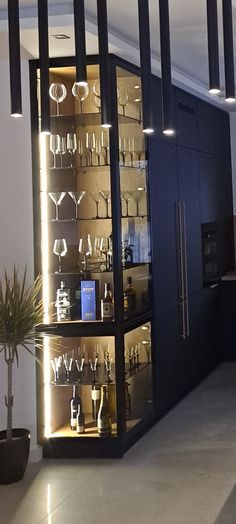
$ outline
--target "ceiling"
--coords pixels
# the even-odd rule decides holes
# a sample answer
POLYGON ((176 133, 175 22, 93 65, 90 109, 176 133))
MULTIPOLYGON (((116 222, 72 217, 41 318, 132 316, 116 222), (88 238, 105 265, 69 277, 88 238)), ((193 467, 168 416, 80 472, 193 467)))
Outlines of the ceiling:
MULTIPOLYGON (((208 68, 206 14, 206 0, 169 0, 171 40, 172 72, 173 82, 191 92, 222 106, 228 110, 236 110, 236 107, 225 104, 223 96, 213 98, 208 92, 208 68)), ((138 41, 138 29, 137 0, 107 0, 109 27, 109 47, 110 51, 138 64, 139 60, 138 41)), ((65 0, 48 0, 49 6, 49 29, 50 56, 66 56, 74 54, 73 22, 73 2, 65 0), (55 40, 54 35, 58 33, 67 34, 71 38, 66 40, 55 40)), ((21 16, 21 41, 24 56, 33 57, 38 57, 37 34, 37 0, 20 0, 21 16)), ((158 13, 158 0, 149 0, 152 56, 152 68, 154 73, 160 74, 159 18, 158 13)), ((86 14, 86 41, 88 54, 97 53, 96 0, 85 0, 86 14)), ((0 29, 1 35, 0 42, 7 38, 7 0, 0 0, 0 29)), ((218 0, 220 60, 222 92, 224 89, 223 50, 222 34, 221 1, 218 0)), ((233 7, 235 42, 235 58, 236 56, 236 0, 233 0, 233 7)), ((0 47, 1 57, 7 49, 6 45, 0 47)))

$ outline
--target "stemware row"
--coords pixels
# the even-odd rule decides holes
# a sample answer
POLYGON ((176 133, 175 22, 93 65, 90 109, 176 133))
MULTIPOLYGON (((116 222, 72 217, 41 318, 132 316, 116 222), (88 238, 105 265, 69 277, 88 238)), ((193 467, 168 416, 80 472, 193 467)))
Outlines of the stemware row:
MULTIPOLYGON (((100 271, 110 271, 112 267, 112 240, 111 236, 98 236, 92 237, 88 234, 80 237, 78 247, 78 252, 83 256, 82 267, 83 272, 88 270, 88 261, 92 256, 94 262, 99 263, 99 267, 100 271)), ((67 243, 65 238, 54 239, 53 252, 58 257, 58 261, 59 265, 58 272, 61 273, 62 269, 62 257, 65 257, 68 251, 67 243)))
POLYGON ((109 135, 108 131, 102 131, 98 139, 95 133, 86 132, 84 140, 83 138, 77 139, 76 133, 70 132, 65 135, 67 136, 61 136, 58 134, 50 134, 50 150, 53 155, 53 169, 58 168, 57 155, 60 157, 60 167, 73 167, 75 151, 77 151, 80 166, 92 166, 109 165, 109 135), (67 164, 63 163, 63 157, 67 153, 69 158, 67 164))

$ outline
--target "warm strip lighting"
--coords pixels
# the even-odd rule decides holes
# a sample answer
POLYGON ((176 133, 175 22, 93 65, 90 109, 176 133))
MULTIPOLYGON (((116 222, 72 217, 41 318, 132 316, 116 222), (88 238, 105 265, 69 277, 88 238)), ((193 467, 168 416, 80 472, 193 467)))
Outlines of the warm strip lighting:
POLYGON ((49 242, 48 219, 48 204, 47 181, 47 138, 45 133, 40 133, 40 179, 41 201, 41 242, 42 264, 42 295, 44 307, 44 322, 47 323, 49 322, 49 316, 48 312, 49 304, 49 281, 48 277, 49 263, 49 242))
POLYGON ((50 356, 49 337, 44 337, 43 343, 44 349, 43 355, 44 355, 43 361, 44 379, 43 387, 44 401, 44 437, 49 438, 52 432, 51 427, 51 402, 50 371, 50 356))

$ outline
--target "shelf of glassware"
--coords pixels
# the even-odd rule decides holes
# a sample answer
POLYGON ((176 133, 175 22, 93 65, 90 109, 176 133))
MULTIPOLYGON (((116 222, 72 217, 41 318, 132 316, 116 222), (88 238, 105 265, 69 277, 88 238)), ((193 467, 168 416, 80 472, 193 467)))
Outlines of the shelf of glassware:
MULTIPOLYGON (((60 124, 69 125, 73 124, 79 127, 94 126, 101 126, 101 112, 95 113, 71 114, 51 115, 51 125, 56 123, 60 124)), ((140 125, 139 119, 124 115, 118 114, 119 124, 133 124, 140 125)))

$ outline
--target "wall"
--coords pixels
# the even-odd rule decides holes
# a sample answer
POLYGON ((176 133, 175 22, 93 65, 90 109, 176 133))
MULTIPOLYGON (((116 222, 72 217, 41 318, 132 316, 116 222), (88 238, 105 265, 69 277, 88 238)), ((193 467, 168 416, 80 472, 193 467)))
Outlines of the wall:
MULTIPOLYGON (((33 279, 33 225, 31 147, 30 118, 29 89, 28 60, 22 60, 22 67, 23 118, 16 119, 10 118, 9 80, 8 59, 0 58, 1 95, 0 100, 0 152, 1 163, 0 172, 0 274, 2 275, 5 267, 8 271, 12 270, 14 264, 18 267, 21 273, 27 263, 28 281, 30 284, 33 279)), ((18 370, 15 366, 13 383, 14 387, 14 407, 13 422, 14 426, 29 428, 32 432, 31 449, 31 459, 36 459, 40 455, 36 440, 36 392, 35 363, 24 350, 20 354, 20 365, 18 370)), ((4 403, 6 368, 1 354, 0 357, 0 429, 6 429, 6 409, 4 403)))

